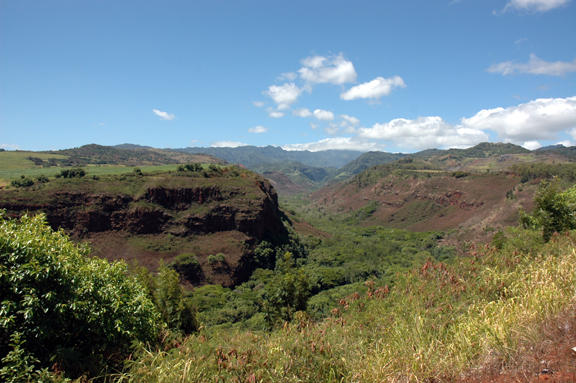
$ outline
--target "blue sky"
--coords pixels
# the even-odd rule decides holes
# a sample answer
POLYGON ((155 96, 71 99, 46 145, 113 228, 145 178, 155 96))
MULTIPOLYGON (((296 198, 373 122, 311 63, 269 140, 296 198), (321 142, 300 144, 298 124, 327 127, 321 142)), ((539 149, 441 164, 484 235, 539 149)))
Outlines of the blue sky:
POLYGON ((96 143, 110 146, 126 142, 157 147, 240 145, 276 145, 291 149, 348 149, 410 152, 433 147, 467 147, 483 141, 508 141, 531 148, 561 142, 567 145, 576 144, 576 0, 503 0, 307 1, 139 0, 0 0, 0 148, 12 149, 50 150, 96 143))

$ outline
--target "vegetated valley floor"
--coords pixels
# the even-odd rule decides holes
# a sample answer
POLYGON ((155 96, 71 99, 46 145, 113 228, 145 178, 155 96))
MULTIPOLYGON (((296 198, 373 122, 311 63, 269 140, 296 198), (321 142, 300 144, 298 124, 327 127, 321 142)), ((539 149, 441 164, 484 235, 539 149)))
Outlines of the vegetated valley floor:
MULTIPOLYGON (((490 171, 496 162, 490 158, 467 160, 468 171, 450 171, 434 168, 427 162, 423 168, 393 170, 372 168, 342 183, 334 184, 308 195, 286 198, 286 217, 279 211, 275 193, 268 182, 251 172, 233 167, 202 168, 198 174, 176 171, 176 165, 156 165, 164 168, 143 168, 145 174, 138 174, 131 168, 92 167, 91 178, 75 180, 50 179, 48 183, 17 190, 9 187, 0 192, 0 204, 15 216, 27 211, 46 210, 54 226, 65 227, 78 238, 91 240, 96 255, 112 259, 135 260, 153 270, 161 259, 169 263, 180 255, 194 253, 198 257, 202 278, 188 281, 189 286, 210 285, 237 286, 249 279, 255 265, 242 265, 261 240, 273 240, 274 233, 284 230, 282 219, 288 218, 289 225, 312 250, 309 261, 300 260, 298 271, 317 278, 318 294, 309 300, 318 318, 318 329, 333 321, 353 333, 363 334, 368 325, 363 317, 362 299, 352 305, 361 319, 341 313, 354 292, 371 293, 363 283, 366 279, 381 278, 382 288, 396 277, 384 269, 427 273, 418 266, 435 256, 440 265, 445 260, 442 248, 436 248, 435 237, 428 237, 420 232, 437 231, 449 232, 449 239, 443 244, 461 247, 461 253, 467 253, 464 242, 490 241, 495 233, 517 223, 519 208, 530 212, 541 177, 525 177, 512 171, 490 171), (378 261, 370 251, 384 251, 369 242, 398 241, 392 248, 397 257, 404 257, 404 264, 393 262, 374 267, 378 261), (209 263, 209 255, 222 254, 228 269, 216 268, 209 263), (346 319, 359 325, 346 328, 346 319)), ((429 373, 429 381, 492 382, 576 382, 576 353, 570 349, 576 346, 576 316, 572 307, 545 319, 539 326, 540 336, 519 341, 516 350, 507 350, 509 358, 489 358, 454 375, 429 373)), ((272 280, 274 272, 265 273, 243 289, 257 291, 272 280)), ((307 190, 281 174, 274 174, 291 193, 307 190)), ((531 154, 518 154, 505 157, 496 165, 515 163, 525 157, 532 162, 531 154)), ((39 161, 64 160, 69 152, 38 155, 39 161)), ((13 177, 19 166, 30 165, 29 159, 13 156, 14 166, 7 174, 13 177)), ((41 174, 41 168, 29 166, 22 174, 31 177, 41 174)), ((221 292, 218 299, 241 295, 240 290, 221 292)), ((205 317, 226 314, 226 306, 219 311, 206 311, 205 317)), ((464 162, 447 156, 446 163, 454 167, 464 162)), ((424 307, 435 307, 437 297, 430 296, 424 307)), ((447 283, 462 289, 455 274, 447 283)), ((371 316, 383 313, 392 317, 396 316, 374 307, 371 316)), ((214 298, 210 290, 201 288, 206 300, 214 298)), ((260 318, 257 313, 246 322, 257 323, 260 318)), ((85 148, 102 155, 102 147, 85 148)), ((381 360, 373 348, 370 360, 381 360)), ((293 331, 303 331, 295 321, 293 331)), ((507 294, 496 285, 496 294, 507 294)), ((53 167, 50 177, 62 169, 53 167)), ((239 303, 224 300, 223 306, 239 303)), ((363 340, 372 345, 373 339, 369 337, 363 340)), ((339 360, 337 365, 352 368, 339 360)), ((279 342, 270 351, 278 350, 279 342)))

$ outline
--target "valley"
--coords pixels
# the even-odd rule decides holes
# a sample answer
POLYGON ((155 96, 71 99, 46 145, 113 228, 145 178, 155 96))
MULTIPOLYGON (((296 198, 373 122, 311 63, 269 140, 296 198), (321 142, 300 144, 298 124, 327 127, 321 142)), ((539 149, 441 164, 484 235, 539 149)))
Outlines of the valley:
MULTIPOLYGON (((541 253, 572 247, 572 233, 545 245, 538 228, 518 227, 519 220, 534 209, 547 181, 560 191, 569 189, 576 180, 576 166, 567 147, 529 151, 511 144, 483 144, 467 149, 433 150, 410 154, 337 152, 288 152, 278 148, 252 147, 195 153, 191 150, 157 149, 128 145, 109 147, 94 145, 55 152, 0 152, 0 206, 6 220, 42 213, 52 230, 63 230, 73 242, 90 247, 90 257, 128 263, 128 269, 148 288, 159 309, 163 306, 156 293, 164 281, 160 277, 174 272, 181 307, 192 307, 195 331, 170 328, 181 344, 174 349, 179 356, 157 355, 153 361, 146 354, 132 363, 123 376, 130 381, 155 381, 184 374, 192 382, 203 376, 241 377, 240 381, 265 381, 271 375, 274 381, 390 380, 396 375, 452 381, 459 374, 470 374, 469 363, 475 363, 488 374, 494 366, 481 358, 496 351, 498 358, 512 358, 510 351, 527 340, 514 336, 514 326, 539 326, 543 317, 559 315, 570 301, 565 285, 555 281, 534 294, 558 294, 558 306, 537 309, 542 299, 511 288, 521 281, 521 268, 537 271, 541 253), (427 336, 445 346, 446 359, 438 360, 418 330, 429 326, 427 336), (485 323, 482 311, 492 303, 510 309, 509 318, 495 314, 485 323), (282 366, 278 375, 252 358, 263 352, 282 366), (180 371, 179 358, 194 360, 200 372, 180 371), (500 320, 509 324, 498 337, 492 338, 490 327, 500 320), (201 355, 217 355, 219 368, 205 361, 201 355), (427 363, 415 367, 413 357, 417 354, 427 363), (401 345, 406 339, 412 344, 408 350, 401 345), (388 333, 387 341, 374 334, 388 333), (533 255, 518 259, 518 252, 533 255), (468 328, 478 322, 478 331, 468 328), (390 353, 378 353, 384 346, 390 353)), ((565 272, 562 265, 550 264, 545 273, 565 272)))

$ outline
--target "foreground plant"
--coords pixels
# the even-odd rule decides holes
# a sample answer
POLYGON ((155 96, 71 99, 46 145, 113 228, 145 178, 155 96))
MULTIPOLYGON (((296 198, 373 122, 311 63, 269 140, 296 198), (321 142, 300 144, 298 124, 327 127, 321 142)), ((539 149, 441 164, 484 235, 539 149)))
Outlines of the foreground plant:
POLYGON ((46 376, 46 369, 65 372, 69 376, 98 373, 104 368, 119 367, 131 350, 135 341, 145 342, 155 340, 161 329, 158 311, 148 297, 146 291, 136 279, 128 275, 126 265, 120 262, 110 264, 105 260, 87 256, 87 248, 73 244, 63 232, 55 232, 46 224, 44 216, 29 217, 24 215, 20 220, 7 219, 0 211, 0 357, 2 364, 0 371, 0 381, 41 381, 41 376, 46 376))

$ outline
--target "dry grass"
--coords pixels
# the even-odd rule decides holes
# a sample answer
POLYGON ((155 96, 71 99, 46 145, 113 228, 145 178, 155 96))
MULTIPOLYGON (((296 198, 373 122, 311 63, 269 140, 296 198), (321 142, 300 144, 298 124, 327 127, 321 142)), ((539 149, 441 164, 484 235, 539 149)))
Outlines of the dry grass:
POLYGON ((523 345, 542 339, 542 325, 575 303, 574 297, 576 253, 574 236, 557 237, 546 246, 528 245, 536 237, 528 232, 515 231, 516 242, 538 251, 519 252, 515 243, 500 251, 488 247, 472 248, 469 255, 453 265, 429 262, 421 268, 403 276, 392 291, 370 289, 367 296, 352 296, 342 301, 331 317, 319 323, 311 323, 303 314, 294 322, 272 333, 232 332, 211 332, 207 330, 188 338, 178 347, 165 351, 145 351, 130 363, 129 373, 115 377, 121 381, 138 382, 411 382, 453 381, 474 367, 501 365, 514 361, 523 345))

